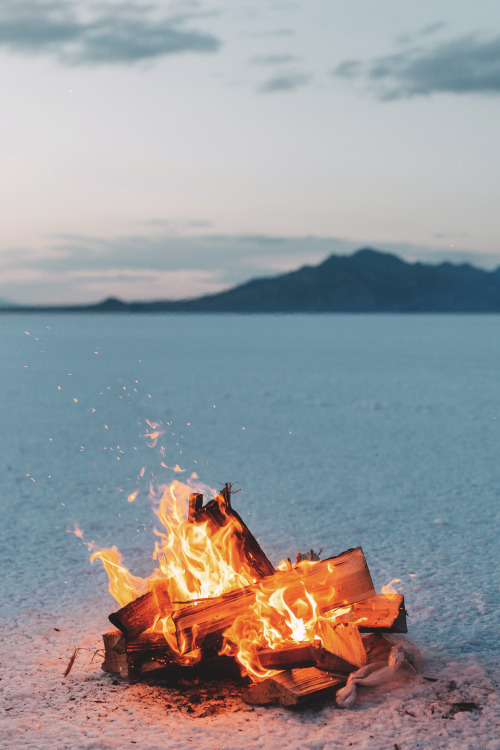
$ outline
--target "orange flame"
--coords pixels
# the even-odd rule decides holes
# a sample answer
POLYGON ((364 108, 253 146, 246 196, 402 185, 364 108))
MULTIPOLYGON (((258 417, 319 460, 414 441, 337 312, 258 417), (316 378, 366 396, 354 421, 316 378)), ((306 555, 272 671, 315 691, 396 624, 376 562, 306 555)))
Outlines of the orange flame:
MULTIPOLYGON (((155 532, 158 537, 152 558, 156 561, 156 568, 151 575, 144 579, 133 575, 122 563, 121 557, 116 547, 100 550, 92 555, 91 562, 100 558, 109 577, 109 591, 118 603, 122 607, 147 592, 156 581, 162 581, 167 585, 169 598, 174 604, 218 595, 255 583, 255 573, 250 564, 242 557, 237 544, 237 527, 233 524, 226 524, 214 532, 208 532, 207 523, 189 523, 186 519, 190 495, 194 488, 175 480, 170 486, 163 489, 157 514, 165 530, 155 532)), ((163 632, 171 648, 175 651, 179 651, 175 634, 175 629, 169 613, 159 612, 155 629, 163 632)), ((194 489, 202 489, 206 492, 206 487, 198 486, 194 489)), ((188 659, 194 656, 185 655, 188 659)))

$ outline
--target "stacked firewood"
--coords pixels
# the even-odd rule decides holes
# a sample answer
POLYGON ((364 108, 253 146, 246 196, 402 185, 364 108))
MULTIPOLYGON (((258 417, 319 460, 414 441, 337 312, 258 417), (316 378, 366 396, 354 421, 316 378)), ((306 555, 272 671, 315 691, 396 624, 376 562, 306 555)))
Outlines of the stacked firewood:
POLYGON ((209 535, 230 525, 241 557, 254 573, 254 583, 215 597, 186 602, 171 602, 168 581, 156 581, 146 593, 108 617, 117 630, 104 634, 105 659, 101 668, 135 682, 153 676, 181 681, 200 674, 206 679, 233 673, 239 644, 232 642, 232 627, 239 618, 251 617, 257 602, 285 587, 289 601, 295 601, 306 591, 315 601, 318 615, 325 615, 321 637, 299 642, 287 638, 271 647, 259 648, 253 656, 258 668, 258 676, 250 674, 252 681, 243 694, 244 701, 254 704, 276 703, 294 705, 344 686, 349 677, 371 664, 386 665, 394 643, 383 634, 407 633, 406 614, 403 596, 397 593, 376 594, 361 547, 350 549, 337 556, 322 560, 313 552, 298 555, 294 565, 288 559, 283 569, 275 570, 249 529, 231 505, 231 485, 227 484, 218 497, 203 505, 203 496, 196 494, 190 496, 188 523, 205 524, 209 535), (169 628, 177 647, 173 648, 164 634, 163 627, 169 628))

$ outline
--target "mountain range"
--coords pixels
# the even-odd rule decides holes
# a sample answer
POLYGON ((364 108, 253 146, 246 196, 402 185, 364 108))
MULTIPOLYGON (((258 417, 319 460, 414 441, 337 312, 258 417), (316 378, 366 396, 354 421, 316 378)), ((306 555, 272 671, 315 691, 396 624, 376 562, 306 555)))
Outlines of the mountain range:
POLYGON ((483 270, 467 263, 459 264, 444 262, 436 265, 419 262, 410 263, 394 255, 369 248, 364 248, 349 256, 332 255, 320 264, 313 266, 306 265, 294 271, 272 277, 254 279, 220 293, 179 301, 125 302, 112 297, 96 305, 64 306, 41 306, 17 307, 9 311, 121 312, 272 313, 385 313, 438 312, 445 313, 500 312, 500 267, 492 271, 483 270))

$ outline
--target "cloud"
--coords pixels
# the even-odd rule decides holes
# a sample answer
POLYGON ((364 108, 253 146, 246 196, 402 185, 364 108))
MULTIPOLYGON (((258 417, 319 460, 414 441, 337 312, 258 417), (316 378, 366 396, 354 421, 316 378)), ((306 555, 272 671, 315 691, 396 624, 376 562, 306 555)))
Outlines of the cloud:
POLYGON ((392 55, 376 58, 367 64, 357 60, 343 61, 332 73, 344 78, 365 78, 380 100, 392 100, 417 96, 427 96, 436 93, 471 94, 500 94, 500 35, 486 39, 476 34, 469 34, 458 39, 442 43, 431 49, 414 48, 392 55))
POLYGON ((350 252, 356 248, 356 242, 334 238, 304 237, 295 238, 263 235, 212 235, 181 236, 161 231, 157 233, 117 237, 110 239, 80 235, 57 236, 51 245, 39 251, 4 250, 0 255, 0 296, 24 303, 98 300, 113 294, 128 300, 151 298, 176 298, 209 293, 241 283, 253 277, 271 275, 293 269, 308 263, 317 263, 332 253, 350 252))
POLYGON ((206 15, 193 11, 170 17, 157 14, 158 5, 142 5, 137 2, 126 2, 119 5, 101 5, 96 12, 82 3, 69 5, 67 0, 2 0, 0 7, 0 47, 16 53, 33 55, 48 54, 66 64, 77 65, 133 64, 142 61, 186 52, 201 53, 215 53, 220 47, 220 41, 212 35, 183 27, 184 22, 206 15))
MULTIPOLYGON (((109 239, 81 235, 60 237, 43 251, 5 250, 0 254, 0 296, 24 304, 61 304, 95 302, 114 295, 125 300, 158 299, 176 299, 213 293, 257 277, 271 276, 296 269, 306 264, 316 265, 332 254, 347 255, 367 244, 366 240, 308 236, 298 237, 259 235, 215 235, 181 236, 163 234, 126 236, 109 239)), ((434 263, 445 261, 466 262, 493 268, 500 265, 499 255, 478 253, 462 248, 452 248, 442 240, 441 245, 428 246, 390 242, 373 244, 377 249, 394 253, 410 261, 419 260, 434 263)))
POLYGON ((291 91, 308 84, 312 77, 310 74, 298 72, 285 74, 279 74, 272 77, 262 84, 258 91, 264 93, 271 93, 291 91))
POLYGON ((268 55, 255 56, 249 62, 253 64, 268 66, 266 65, 279 65, 286 64, 297 61, 298 57, 288 54, 272 54, 268 55))
POLYGON ((337 76, 349 79, 352 79, 358 77, 362 73, 363 65, 360 61, 356 60, 346 60, 339 65, 334 72, 337 76))
POLYGON ((426 25, 420 29, 419 34, 421 36, 428 36, 433 34, 438 31, 442 30, 448 26, 447 22, 441 21, 436 22, 432 23, 426 25))
POLYGON ((447 23, 443 21, 438 21, 426 25, 422 27, 412 35, 413 34, 404 34, 397 37, 396 41, 401 44, 406 45, 413 43, 416 39, 430 36, 448 27, 447 23))

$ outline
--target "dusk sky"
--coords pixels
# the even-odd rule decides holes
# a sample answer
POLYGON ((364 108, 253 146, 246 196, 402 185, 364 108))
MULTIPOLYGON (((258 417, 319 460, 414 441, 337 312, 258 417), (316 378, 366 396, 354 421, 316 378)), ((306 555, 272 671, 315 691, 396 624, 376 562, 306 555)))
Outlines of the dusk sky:
POLYGON ((488 269, 500 265, 500 6, 497 0, 342 1, 332 0, 249 0, 157 2, 153 0, 2 0, 0 7, 1 144, 0 213, 0 298, 22 303, 95 302, 112 295, 127 300, 177 298, 214 292, 254 277, 275 274, 368 245, 412 260, 470 262, 488 269))

